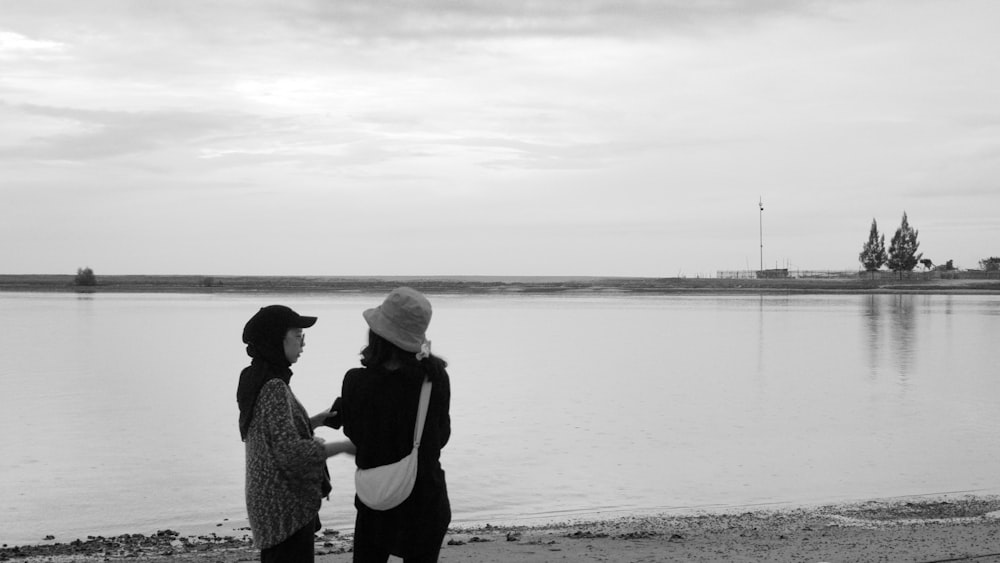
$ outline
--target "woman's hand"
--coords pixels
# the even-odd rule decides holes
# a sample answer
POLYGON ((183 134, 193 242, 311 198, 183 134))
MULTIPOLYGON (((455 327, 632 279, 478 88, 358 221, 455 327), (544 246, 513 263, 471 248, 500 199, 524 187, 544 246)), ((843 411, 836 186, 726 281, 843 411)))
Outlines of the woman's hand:
POLYGON ((325 450, 327 457, 332 457, 343 453, 351 455, 355 455, 356 451, 356 448, 350 440, 343 440, 345 441, 330 442, 322 444, 325 450))
POLYGON ((337 415, 339 411, 331 410, 324 411, 310 417, 310 424, 313 430, 319 427, 325 425, 325 421, 329 418, 337 415))

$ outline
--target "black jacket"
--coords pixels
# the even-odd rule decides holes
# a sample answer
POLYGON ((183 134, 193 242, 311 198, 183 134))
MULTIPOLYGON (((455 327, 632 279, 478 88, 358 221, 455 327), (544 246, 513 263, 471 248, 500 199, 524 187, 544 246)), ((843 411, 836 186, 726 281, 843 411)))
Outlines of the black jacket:
POLYGON ((356 368, 347 372, 344 378, 338 418, 346 435, 357 446, 356 463, 358 468, 366 469, 395 462, 412 452, 414 430, 421 386, 425 376, 430 377, 432 384, 428 410, 419 450, 417 478, 411 496, 398 507, 385 511, 374 511, 355 498, 358 515, 355 534, 380 537, 380 545, 395 545, 394 552, 420 553, 425 550, 427 542, 440 541, 450 522, 451 514, 444 472, 440 463, 440 452, 450 439, 450 381, 447 372, 437 359, 432 357, 421 362, 427 369, 406 368, 391 372, 382 369, 356 368))

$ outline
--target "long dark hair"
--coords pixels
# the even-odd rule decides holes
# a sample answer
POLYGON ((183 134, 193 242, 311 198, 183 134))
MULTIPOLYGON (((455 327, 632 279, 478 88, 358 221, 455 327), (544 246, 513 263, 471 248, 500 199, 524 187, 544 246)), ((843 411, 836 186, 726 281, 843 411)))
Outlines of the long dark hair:
POLYGON ((378 369, 394 361, 399 364, 405 373, 415 373, 428 376, 433 380, 441 370, 447 367, 447 362, 443 359, 432 354, 428 357, 418 361, 415 354, 402 349, 369 329, 368 344, 361 352, 361 364, 367 368, 378 369))

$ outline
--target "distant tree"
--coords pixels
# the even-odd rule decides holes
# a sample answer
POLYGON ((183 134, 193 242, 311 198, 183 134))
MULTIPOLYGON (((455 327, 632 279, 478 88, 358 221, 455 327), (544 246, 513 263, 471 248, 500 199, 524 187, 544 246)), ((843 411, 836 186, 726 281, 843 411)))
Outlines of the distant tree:
POLYGON ((921 265, 926 269, 924 270, 930 271, 934 266, 932 260, 924 258, 919 261, 921 265))
POLYGON ((876 220, 873 219, 868 241, 863 245, 863 249, 859 255, 859 260, 867 272, 872 272, 879 270, 887 262, 887 256, 884 243, 884 235, 880 235, 878 231, 876 220))
POLYGON ((949 260, 944 264, 946 265, 939 267, 947 271, 952 271, 956 269, 953 265, 953 260, 949 260))
POLYGON ((900 227, 895 232, 888 251, 888 267, 893 271, 902 273, 912 271, 922 257, 922 253, 917 252, 919 247, 918 236, 919 232, 910 227, 907 215, 904 210, 900 227))
POLYGON ((990 258, 983 259, 979 262, 981 269, 990 272, 996 271, 1000 271, 1000 257, 988 257, 990 258))
POLYGON ((78 286, 96 286, 97 281, 93 271, 89 266, 84 268, 78 268, 78 270, 73 283, 78 286))

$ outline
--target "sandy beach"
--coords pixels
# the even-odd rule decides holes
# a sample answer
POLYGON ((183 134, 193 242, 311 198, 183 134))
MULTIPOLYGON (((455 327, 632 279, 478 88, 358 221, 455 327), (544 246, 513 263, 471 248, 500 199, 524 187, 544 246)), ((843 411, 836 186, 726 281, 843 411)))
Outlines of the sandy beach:
MULTIPOLYGON (((872 501, 863 503, 792 509, 689 514, 681 516, 625 517, 607 520, 574 522, 532 527, 486 525, 472 529, 452 528, 441 551, 440 562, 505 562, 596 561, 610 563, 671 561, 714 562, 838 562, 894 562, 939 563, 965 561, 980 563, 1000 563, 1000 497, 965 496, 872 501)), ((5 546, 0 549, 0 561, 47 562, 140 561, 160 563, 176 561, 231 563, 258 560, 259 555, 250 545, 247 537, 208 535, 183 537, 168 529, 149 535, 133 535, 30 546, 5 546)), ((316 552, 319 563, 351 562, 351 534, 325 531, 317 535, 316 552)))

